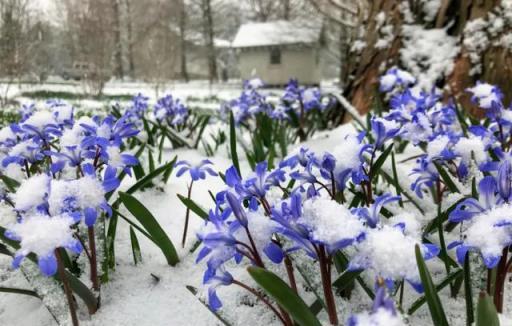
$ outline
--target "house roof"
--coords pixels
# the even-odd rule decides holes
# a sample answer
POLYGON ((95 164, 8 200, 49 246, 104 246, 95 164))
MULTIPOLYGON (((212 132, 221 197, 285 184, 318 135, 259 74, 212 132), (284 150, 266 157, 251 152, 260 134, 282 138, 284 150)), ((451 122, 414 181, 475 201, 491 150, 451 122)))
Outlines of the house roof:
POLYGON ((233 48, 256 47, 303 43, 307 44, 319 41, 321 32, 321 24, 313 22, 293 21, 284 21, 276 21, 260 23, 249 23, 241 25, 232 43, 233 48))

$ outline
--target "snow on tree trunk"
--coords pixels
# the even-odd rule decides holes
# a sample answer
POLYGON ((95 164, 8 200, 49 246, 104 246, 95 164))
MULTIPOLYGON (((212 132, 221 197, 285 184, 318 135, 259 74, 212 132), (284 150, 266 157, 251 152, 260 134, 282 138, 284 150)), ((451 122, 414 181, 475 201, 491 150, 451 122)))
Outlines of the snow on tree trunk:
MULTIPOLYGON (((349 64, 351 74, 344 90, 345 95, 350 98, 353 104, 362 113, 368 112, 379 96, 377 84, 379 75, 387 69, 396 65, 408 70, 419 78, 419 84, 426 89, 434 86, 445 88, 467 108, 471 103, 465 89, 480 80, 499 85, 506 93, 506 103, 510 99, 512 91, 509 86, 512 81, 512 0, 469 0, 457 1, 453 0, 425 1, 376 0, 371 2, 365 23, 361 25, 360 37, 352 46, 349 64)), ((471 113, 479 115, 474 107, 471 113)))

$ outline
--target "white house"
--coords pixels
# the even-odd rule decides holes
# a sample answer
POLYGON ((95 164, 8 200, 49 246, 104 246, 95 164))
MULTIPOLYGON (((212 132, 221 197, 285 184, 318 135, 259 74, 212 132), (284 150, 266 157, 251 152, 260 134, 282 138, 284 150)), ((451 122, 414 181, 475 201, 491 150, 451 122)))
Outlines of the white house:
POLYGON ((259 77, 270 85, 282 85, 287 83, 290 78, 297 78, 301 84, 319 84, 321 79, 321 39, 322 29, 321 24, 292 21, 274 21, 262 23, 250 23, 242 25, 239 29, 231 46, 237 50, 240 74, 242 79, 248 79, 255 76, 259 77))

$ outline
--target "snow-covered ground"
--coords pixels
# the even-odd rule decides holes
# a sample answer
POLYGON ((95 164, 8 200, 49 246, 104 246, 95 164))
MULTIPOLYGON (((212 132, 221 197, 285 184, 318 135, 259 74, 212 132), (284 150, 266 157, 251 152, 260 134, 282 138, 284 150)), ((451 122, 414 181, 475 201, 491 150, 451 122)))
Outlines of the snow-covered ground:
MULTIPOLYGON (((185 208, 176 195, 187 193, 187 179, 172 177, 162 190, 157 187, 134 194, 153 214, 175 244, 181 261, 176 267, 168 266, 159 248, 144 237, 139 236, 143 263, 135 266, 133 262, 128 224, 119 219, 115 246, 117 267, 111 274, 111 280, 101 288, 101 309, 90 318, 85 310, 80 311, 81 325, 135 325, 139 326, 168 325, 220 325, 218 321, 198 299, 187 290, 187 284, 200 289, 205 266, 195 263, 197 252, 189 253, 195 242, 194 235, 203 224, 200 218, 192 214, 188 240, 184 249, 179 246, 185 215, 185 208)), ((224 304, 221 314, 234 325, 278 325, 279 323, 268 310, 235 286, 218 288, 224 304)), ((55 326, 56 322, 40 300, 27 296, 2 293, 0 297, 0 325, 55 326)), ((330 131, 316 133, 312 140, 290 147, 290 153, 303 146, 319 153, 332 150, 338 145, 343 135, 355 129, 349 124, 330 131)), ((351 301, 336 297, 340 320, 344 321, 353 313, 370 309, 372 302, 357 285, 351 301)), ((451 325, 465 325, 465 305, 462 294, 456 299, 449 298, 449 292, 446 287, 440 294, 451 325)), ((204 208, 214 206, 207 190, 214 192, 223 190, 224 184, 219 177, 210 177, 194 187, 192 198, 204 208)), ((171 92, 178 97, 207 97, 214 94, 221 98, 230 98, 239 93, 237 88, 218 89, 214 91, 191 85, 181 88, 177 86, 171 92)), ((0 255, 0 286, 30 288, 21 271, 11 269, 11 260, 0 255)), ((181 160, 198 161, 204 158, 204 153, 196 150, 179 149, 165 152, 164 160, 171 160, 176 154, 181 160)), ((216 171, 224 172, 231 164, 226 148, 221 148, 215 156, 210 158, 216 171)), ((512 325, 512 286, 508 281, 505 293, 505 313, 501 316, 503 325, 512 325)), ((432 325, 426 303, 412 316, 408 317, 410 325, 432 325)), ((105 91, 114 94, 129 92, 138 93, 151 88, 143 85, 124 85, 120 88, 110 84, 105 91)), ((233 273, 237 278, 250 284, 254 284, 245 271, 247 265, 233 266, 233 273)), ((419 296, 407 286, 404 297, 404 306, 408 308, 419 296)), ((444 266, 439 260, 428 263, 434 277, 442 275, 444 266)), ((302 286, 299 290, 310 303, 314 298, 310 292, 306 291, 302 281, 298 281, 302 286)), ((241 167, 244 174, 249 172, 249 164, 241 158, 241 167)), ((127 189, 135 180, 126 178, 120 190, 127 189)), ((397 162, 408 157, 410 152, 397 157, 397 162)), ((320 318, 327 326, 327 316, 321 312, 320 318)), ((78 86, 67 86, 67 91, 78 90, 78 86)), ((55 90, 63 90, 64 86, 58 85, 55 90)), ((366 275, 368 279, 371 283, 371 275, 366 275)), ((122 207, 124 214, 130 214, 122 207)))
MULTIPOLYGON (((161 252, 152 242, 141 236, 139 238, 143 260, 142 264, 135 266, 132 257, 128 224, 119 219, 116 243, 116 269, 111 275, 111 281, 101 288, 101 308, 91 319, 84 310, 80 315, 82 325, 107 325, 118 326, 125 325, 149 326, 158 325, 219 325, 218 321, 204 305, 185 288, 188 284, 200 289, 204 266, 195 264, 197 252, 193 253, 188 252, 195 242, 194 235, 202 225, 202 219, 192 214, 189 235, 185 249, 178 245, 183 229, 185 208, 175 194, 186 194, 187 184, 186 179, 172 177, 163 191, 153 188, 135 195, 153 214, 176 245, 181 261, 176 267, 168 266, 161 252)), ((58 325, 45 307, 38 299, 14 294, 1 294, 0 299, 0 315, 1 325, 11 326, 53 326, 58 325)), ((280 325, 262 305, 251 307, 255 300, 236 287, 224 287, 219 289, 219 294, 223 299, 224 308, 220 313, 235 325, 255 324, 280 325), (248 300, 252 304, 240 304, 248 300)), ((353 125, 345 125, 331 131, 319 133, 312 139, 303 144, 291 147, 291 151, 305 145, 315 151, 320 152, 334 148, 343 134, 352 129, 353 125)), ((365 310, 371 308, 371 302, 361 288, 357 287, 350 302, 337 298, 341 320, 346 320, 351 313, 365 310)), ((451 299, 447 288, 440 292, 451 325, 465 325, 465 306, 463 298, 451 299)), ((12 271, 10 267, 11 260, 0 255, 0 286, 9 286, 27 288, 29 285, 18 270, 12 271)), ((212 207, 212 201, 208 194, 208 188, 214 192, 222 190, 223 184, 220 178, 210 177, 194 188, 192 198, 204 207, 212 207)), ((194 150, 179 150, 166 152, 166 158, 169 159, 176 155, 181 159, 195 161, 204 158, 204 154, 194 150)), ((410 325, 432 325, 426 304, 410 318, 410 325)), ((512 314, 512 286, 508 282, 506 290, 506 311, 502 318, 503 325, 510 325, 512 314)), ((231 163, 227 156, 227 152, 220 150, 217 156, 210 158, 218 171, 224 171, 231 163)), ((236 267, 235 274, 237 278, 252 283, 245 270, 247 265, 236 267)), ((418 294, 406 287, 405 302, 406 307, 418 298, 418 294)), ((430 265, 431 272, 442 274, 443 267, 440 261, 430 265)), ((134 180, 125 179, 120 190, 126 189, 134 180)), ((246 161, 241 161, 242 170, 248 173, 249 167, 246 161)), ((310 294, 305 293, 306 298, 313 299, 310 294)), ((322 319, 327 323, 325 314, 322 319)), ((122 213, 129 214, 125 209, 122 213)))

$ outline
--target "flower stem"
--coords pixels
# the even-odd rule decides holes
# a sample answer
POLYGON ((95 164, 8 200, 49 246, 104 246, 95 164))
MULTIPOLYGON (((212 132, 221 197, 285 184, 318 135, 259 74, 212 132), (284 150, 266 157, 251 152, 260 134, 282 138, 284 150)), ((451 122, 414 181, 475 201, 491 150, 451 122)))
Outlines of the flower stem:
POLYGON ((320 269, 322 283, 325 301, 327 307, 327 311, 331 325, 338 325, 338 320, 335 301, 334 296, 332 289, 332 283, 331 276, 329 268, 330 260, 326 254, 325 248, 322 244, 317 251, 318 252, 320 269))
POLYGON ((300 108, 299 127, 298 134, 300 142, 302 142, 306 140, 306 134, 304 130, 305 120, 305 109, 302 100, 300 100, 300 108))
POLYGON ((494 292, 494 303, 499 314, 503 312, 504 284, 507 277, 507 263, 508 247, 503 249, 502 256, 498 264, 495 283, 494 292))
MULTIPOLYGON (((294 274, 294 270, 292 262, 290 258, 287 254, 285 254, 284 263, 285 261, 285 266, 290 285, 290 286, 297 294, 297 287, 295 278, 294 274)), ((262 197, 260 201, 266 213, 269 218, 271 217, 271 210, 270 205, 266 199, 267 198, 263 198, 262 197)), ((278 237, 275 241, 275 242, 278 246, 282 248, 282 245, 278 237)))
POLYGON ((99 291, 99 283, 97 269, 97 257, 96 252, 95 235, 94 226, 89 226, 88 229, 88 236, 90 253, 91 257, 90 264, 90 279, 92 283, 93 288, 95 291, 99 291))
MULTIPOLYGON (((188 230, 189 218, 190 214, 190 210, 188 206, 187 206, 186 210, 185 221, 184 229, 182 237, 182 248, 184 248, 186 240, 188 230)), ((190 184, 188 187, 187 197, 190 201, 192 190, 193 182, 192 180, 190 184)))
POLYGON ((79 324, 76 312, 75 304, 73 298, 72 292, 66 275, 65 270, 59 250, 55 248, 55 255, 57 259, 58 270, 59 276, 63 284, 65 294, 67 299, 71 317, 73 326, 78 326, 79 324))
MULTIPOLYGON (((437 216, 437 220, 438 233, 441 249, 441 253, 448 258, 446 245, 444 237, 443 222, 441 218, 442 208, 442 202, 443 192, 439 178, 436 182, 436 190, 437 216)), ((451 298, 455 298, 456 294, 453 282, 450 282, 450 288, 451 298)), ((450 266, 448 260, 444 260, 444 263, 447 276, 450 274, 450 266)))
POLYGON ((297 287, 295 278, 294 274, 294 270, 292 262, 289 256, 287 255, 285 255, 284 260, 286 270, 290 284, 290 286, 295 293, 297 293, 297 287))
POLYGON ((270 303, 268 299, 266 299, 263 295, 253 288, 250 287, 245 284, 240 282, 234 279, 232 283, 241 287, 248 291, 254 295, 272 310, 274 313, 280 320, 283 324, 284 325, 293 325, 288 315, 286 313, 286 318, 270 303))

